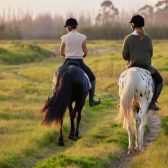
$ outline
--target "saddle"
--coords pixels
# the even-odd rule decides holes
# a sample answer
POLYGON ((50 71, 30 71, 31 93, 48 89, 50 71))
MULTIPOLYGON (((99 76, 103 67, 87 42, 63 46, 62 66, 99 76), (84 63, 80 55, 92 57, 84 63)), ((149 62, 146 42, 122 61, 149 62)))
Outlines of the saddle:
POLYGON ((68 65, 72 65, 77 66, 81 68, 80 64, 78 62, 70 60, 71 61, 68 61, 64 64, 68 65))

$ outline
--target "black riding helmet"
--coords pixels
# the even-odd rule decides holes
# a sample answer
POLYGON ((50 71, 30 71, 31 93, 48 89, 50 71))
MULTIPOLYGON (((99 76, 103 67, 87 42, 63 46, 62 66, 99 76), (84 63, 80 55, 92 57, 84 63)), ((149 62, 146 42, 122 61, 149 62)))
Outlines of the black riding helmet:
POLYGON ((78 24, 77 20, 73 18, 68 18, 70 19, 67 19, 64 27, 68 27, 69 26, 75 29, 76 27, 77 29, 78 24))
POLYGON ((131 19, 129 23, 131 23, 131 24, 133 28, 137 27, 141 27, 140 28, 144 26, 145 24, 144 18, 142 16, 138 15, 134 15, 131 19))

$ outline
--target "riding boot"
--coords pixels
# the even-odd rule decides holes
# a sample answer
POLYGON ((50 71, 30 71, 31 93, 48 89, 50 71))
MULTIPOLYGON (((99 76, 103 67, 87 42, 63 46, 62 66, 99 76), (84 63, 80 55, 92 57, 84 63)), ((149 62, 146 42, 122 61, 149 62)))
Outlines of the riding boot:
POLYGON ((148 109, 150 110, 154 110, 157 111, 161 108, 160 107, 156 105, 157 100, 160 94, 163 87, 163 83, 159 83, 161 84, 156 84, 155 89, 155 91, 150 104, 148 109))
POLYGON ((90 84, 92 84, 92 86, 90 90, 89 91, 89 102, 90 106, 94 106, 100 104, 101 103, 100 100, 94 100, 94 97, 95 93, 94 95, 95 91, 95 83, 97 82, 94 81, 90 84))

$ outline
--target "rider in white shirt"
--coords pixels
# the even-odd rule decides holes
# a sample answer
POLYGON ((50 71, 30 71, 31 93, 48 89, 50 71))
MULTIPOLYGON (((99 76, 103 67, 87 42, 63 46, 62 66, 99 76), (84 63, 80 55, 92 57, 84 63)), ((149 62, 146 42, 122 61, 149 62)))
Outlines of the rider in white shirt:
POLYGON ((94 100, 94 96, 96 79, 95 76, 89 67, 84 63, 83 58, 87 56, 87 50, 86 41, 87 37, 84 35, 76 31, 76 29, 78 25, 77 20, 73 18, 68 18, 70 19, 67 19, 64 27, 67 29, 68 33, 64 35, 61 37, 61 41, 60 54, 65 57, 65 59, 64 64, 68 64, 68 62, 75 62, 76 65, 80 65, 78 66, 86 73, 90 80, 91 84, 92 85, 90 90, 89 91, 89 102, 90 106, 92 106, 100 104, 100 100, 94 100))
POLYGON ((69 34, 64 35, 61 37, 62 43, 66 44, 65 51, 65 59, 69 58, 72 59, 83 59, 84 52, 82 46, 85 41, 87 37, 85 35, 81 34, 75 30, 73 30, 68 33, 69 34))

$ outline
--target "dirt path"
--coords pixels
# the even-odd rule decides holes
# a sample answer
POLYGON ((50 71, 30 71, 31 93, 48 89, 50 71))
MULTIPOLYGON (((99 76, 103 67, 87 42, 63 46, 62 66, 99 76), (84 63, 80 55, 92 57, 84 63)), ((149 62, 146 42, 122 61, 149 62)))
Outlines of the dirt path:
MULTIPOLYGON (((151 114, 149 117, 150 128, 150 132, 149 133, 144 139, 144 147, 146 148, 148 145, 149 144, 154 141, 157 137, 160 131, 161 123, 161 119, 158 115, 154 114, 151 114)), ((135 153, 131 155, 129 155, 125 154, 120 161, 113 164, 112 165, 110 168, 129 168, 130 166, 130 162, 133 158, 133 157, 138 154, 135 153)))

